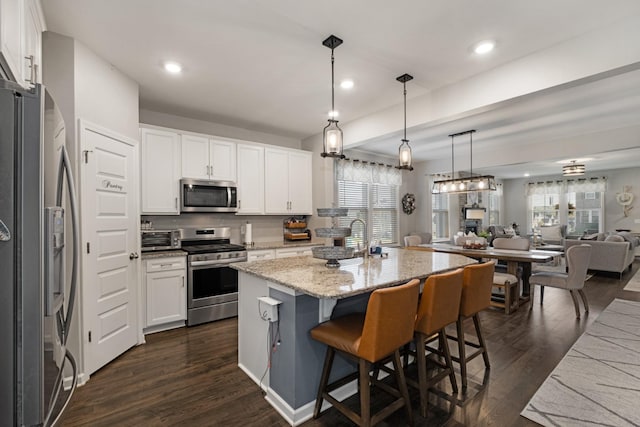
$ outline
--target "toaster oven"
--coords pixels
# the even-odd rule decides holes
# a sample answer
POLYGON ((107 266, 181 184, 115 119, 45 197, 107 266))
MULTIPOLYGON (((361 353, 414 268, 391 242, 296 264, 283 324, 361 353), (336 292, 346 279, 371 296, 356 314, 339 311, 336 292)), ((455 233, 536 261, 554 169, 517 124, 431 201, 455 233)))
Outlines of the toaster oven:
POLYGON ((141 230, 141 251, 154 251, 176 249, 181 248, 181 242, 182 234, 180 229, 176 229, 174 230, 141 230))

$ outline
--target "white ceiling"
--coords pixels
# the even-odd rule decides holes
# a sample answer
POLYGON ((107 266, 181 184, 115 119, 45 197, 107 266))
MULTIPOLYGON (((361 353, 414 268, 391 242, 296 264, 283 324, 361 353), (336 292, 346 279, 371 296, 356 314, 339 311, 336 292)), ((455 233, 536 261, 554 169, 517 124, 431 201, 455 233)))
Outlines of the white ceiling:
MULTIPOLYGON (((356 84, 350 92, 336 88, 336 105, 342 124, 402 103, 402 86, 394 78, 408 71, 415 79, 407 84, 410 99, 470 77, 640 13, 640 0, 505 1, 433 0, 352 0, 348 1, 252 0, 58 0, 42 2, 48 29, 76 38, 139 83, 142 108, 302 139, 320 133, 330 107, 330 51, 320 43, 332 33, 345 40, 335 51, 336 81, 350 77, 356 84), (472 54, 471 45, 486 38, 497 41, 497 50, 482 58, 472 54), (181 76, 166 75, 161 66, 164 60, 178 61, 185 67, 181 76)), ((415 126, 410 136, 416 160, 425 160, 436 150, 445 150, 450 142, 445 135, 475 126, 478 140, 493 141, 485 149, 524 140, 566 137, 580 122, 581 132, 598 131, 624 122, 637 125, 640 114, 640 79, 620 82, 620 90, 612 94, 595 83, 588 95, 567 88, 561 95, 537 94, 533 102, 515 101, 486 113, 472 114, 460 120, 428 127, 415 126), (615 113, 604 118, 605 106, 615 113)), ((398 148, 385 141, 369 142, 360 148, 391 157, 398 148)), ((520 174, 523 165, 514 165, 520 174)))

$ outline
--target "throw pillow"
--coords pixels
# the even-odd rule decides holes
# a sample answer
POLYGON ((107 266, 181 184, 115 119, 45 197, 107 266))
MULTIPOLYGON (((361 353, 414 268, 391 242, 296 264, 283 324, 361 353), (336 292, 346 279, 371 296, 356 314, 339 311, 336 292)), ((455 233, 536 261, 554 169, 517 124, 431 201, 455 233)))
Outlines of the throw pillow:
POLYGON ((581 240, 597 240, 598 234, 599 233, 593 233, 595 234, 590 234, 581 236, 580 239, 581 240))
POLYGON ((601 233, 597 233, 597 240, 600 241, 604 241, 606 237, 605 233, 599 232, 601 233))
POLYGON ((625 242, 625 238, 619 235, 610 235, 606 237, 604 241, 607 242, 625 242))
POLYGON ((552 226, 540 227, 540 234, 544 240, 553 240, 558 241, 563 239, 561 232, 561 228, 560 225, 556 225, 552 226))

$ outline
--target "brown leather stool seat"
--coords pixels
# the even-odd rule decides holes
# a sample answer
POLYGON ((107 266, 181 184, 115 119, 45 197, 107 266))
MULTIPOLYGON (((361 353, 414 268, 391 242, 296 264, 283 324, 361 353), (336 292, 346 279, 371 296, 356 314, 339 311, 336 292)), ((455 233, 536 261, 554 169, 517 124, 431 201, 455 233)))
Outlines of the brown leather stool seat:
POLYGON ((463 285, 460 306, 459 320, 456 322, 457 332, 457 337, 449 336, 449 338, 456 340, 458 344, 459 356, 451 358, 460 364, 460 370, 463 392, 467 387, 467 363, 476 357, 482 355, 486 369, 490 369, 490 365, 486 345, 483 338, 478 313, 483 310, 489 307, 491 302, 491 290, 493 285, 494 271, 495 266, 493 262, 489 261, 484 263, 466 266, 463 270, 463 285), (474 323, 478 343, 467 341, 464 334, 463 323, 466 318, 472 318, 474 323), (471 354, 466 355, 466 345, 478 349, 471 354))
POLYGON ((427 394, 428 388, 449 376, 453 390, 457 393, 457 385, 445 330, 446 325, 454 323, 458 320, 463 281, 463 269, 458 269, 452 272, 429 276, 425 282, 419 306, 415 324, 416 356, 418 371, 418 384, 408 378, 408 384, 419 388, 420 396, 421 416, 427 417, 427 394), (444 356, 445 361, 444 365, 438 360, 429 361, 443 369, 427 380, 427 360, 425 350, 444 356), (426 344, 437 339, 441 351, 432 348, 426 344))
POLYGON ((372 426, 400 408, 404 406, 406 410, 409 424, 413 424, 410 402, 405 379, 400 362, 399 348, 412 340, 419 290, 419 280, 413 280, 406 284, 374 291, 370 296, 366 314, 351 314, 322 323, 310 331, 312 338, 328 345, 314 411, 314 419, 320 415, 323 399, 327 400, 337 409, 355 423, 362 426, 372 426), (358 414, 330 395, 330 392, 358 377, 361 413, 358 414), (336 350, 358 361, 358 372, 328 384, 328 381, 336 350), (398 387, 395 389, 368 374, 376 362, 387 360, 391 355, 398 387), (370 384, 374 385, 398 398, 372 417, 370 411, 370 384))

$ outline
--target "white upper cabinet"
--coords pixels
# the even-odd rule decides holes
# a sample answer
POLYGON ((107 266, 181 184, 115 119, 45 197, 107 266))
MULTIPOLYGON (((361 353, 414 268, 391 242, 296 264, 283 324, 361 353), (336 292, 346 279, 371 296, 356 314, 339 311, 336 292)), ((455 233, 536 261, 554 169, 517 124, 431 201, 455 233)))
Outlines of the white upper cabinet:
POLYGON ((265 152, 265 214, 312 214, 311 178, 312 174, 312 162, 311 153, 298 150, 290 150, 267 148, 265 152))
POLYGON ((42 33, 44 26, 39 0, 0 0, 0 66, 8 77, 26 88, 41 82, 41 47, 42 33))
POLYGON ((142 215, 155 214, 175 215, 179 214, 179 191, 180 169, 180 134, 172 132, 149 128, 141 128, 141 195, 142 202, 141 211, 142 215))
POLYGON ((238 210, 237 214, 242 215, 248 215, 265 214, 264 162, 264 147, 257 145, 237 144, 237 155, 238 159, 237 166, 238 210))
POLYGON ((231 181, 235 182, 237 178, 236 169, 236 145, 234 142, 202 136, 182 134, 182 177, 187 178, 222 181, 231 181))

